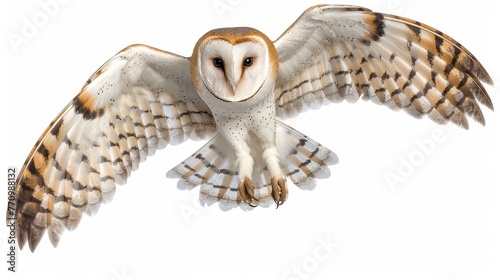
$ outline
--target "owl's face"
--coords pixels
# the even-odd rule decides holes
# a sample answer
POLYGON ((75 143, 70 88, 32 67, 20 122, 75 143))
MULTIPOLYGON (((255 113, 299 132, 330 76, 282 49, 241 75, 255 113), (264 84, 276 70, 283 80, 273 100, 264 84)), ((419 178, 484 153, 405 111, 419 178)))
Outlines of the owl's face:
MULTIPOLYGON (((276 51, 271 41, 263 34, 255 29, 247 28, 225 28, 210 31, 199 40, 194 50, 191 63, 191 71, 194 83, 203 99, 211 99, 210 95, 224 102, 243 102, 253 97, 265 87, 269 87, 269 83, 273 86, 276 79, 278 67, 276 51)), ((273 90, 266 88, 267 94, 273 90)))

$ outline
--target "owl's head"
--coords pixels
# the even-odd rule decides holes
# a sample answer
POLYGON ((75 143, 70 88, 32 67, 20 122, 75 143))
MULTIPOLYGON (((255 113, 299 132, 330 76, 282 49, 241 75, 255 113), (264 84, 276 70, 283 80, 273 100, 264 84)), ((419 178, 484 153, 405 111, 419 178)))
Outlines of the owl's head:
POLYGON ((268 95, 271 91, 278 74, 278 59, 275 47, 266 35, 255 29, 243 27, 233 28, 216 29, 208 32, 198 40, 191 58, 191 75, 198 92, 205 101, 215 98, 224 102, 242 102, 250 99, 260 92, 267 91, 268 95))

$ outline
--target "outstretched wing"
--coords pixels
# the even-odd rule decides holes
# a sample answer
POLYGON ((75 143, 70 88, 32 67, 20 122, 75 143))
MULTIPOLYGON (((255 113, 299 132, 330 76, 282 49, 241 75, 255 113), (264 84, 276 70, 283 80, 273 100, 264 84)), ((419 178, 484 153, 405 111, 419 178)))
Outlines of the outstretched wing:
POLYGON ((401 17, 373 12, 365 8, 350 6, 320 5, 308 9, 299 18, 275 43, 280 63, 280 69, 275 91, 277 114, 282 117, 290 117, 308 108, 345 100, 352 102, 357 101, 360 96, 393 109, 401 109, 418 118, 427 115, 436 123, 446 123, 450 121, 468 129, 467 115, 484 125, 484 118, 477 101, 493 110, 493 105, 481 81, 492 85, 492 80, 479 62, 467 49, 451 38, 437 30, 418 22, 401 17))
POLYGON ((115 183, 124 184, 132 171, 137 169, 140 162, 168 144, 180 143, 189 138, 198 139, 214 135, 216 130, 210 110, 197 94, 190 78, 189 59, 143 45, 134 45, 125 49, 112 58, 91 76, 79 94, 66 106, 45 131, 35 145, 20 172, 16 186, 17 206, 16 212, 17 234, 21 248, 28 241, 30 250, 34 251, 46 230, 52 243, 56 247, 63 230, 76 228, 84 212, 91 214, 96 213, 102 201, 109 201, 115 192, 115 183))

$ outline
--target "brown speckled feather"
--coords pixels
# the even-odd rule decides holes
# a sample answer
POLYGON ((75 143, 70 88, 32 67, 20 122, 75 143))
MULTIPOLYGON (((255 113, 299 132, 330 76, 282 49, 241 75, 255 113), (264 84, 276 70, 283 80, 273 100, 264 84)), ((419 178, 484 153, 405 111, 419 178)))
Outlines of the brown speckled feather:
POLYGON ((280 61, 280 72, 275 90, 277 114, 283 117, 293 116, 308 108, 345 100, 352 102, 356 101, 361 97, 397 110, 401 109, 413 116, 419 118, 427 114, 436 123, 445 123, 449 121, 468 129, 467 115, 483 125, 485 121, 478 102, 493 110, 493 105, 481 81, 493 85, 492 80, 478 60, 464 47, 450 37, 435 29, 424 24, 401 17, 373 12, 365 8, 350 6, 321 5, 310 8, 275 42, 280 61))
POLYGON ((215 125, 209 109, 200 100, 189 77, 189 60, 145 46, 135 45, 120 52, 104 65, 91 77, 82 90, 52 122, 35 145, 19 174, 16 190, 17 196, 17 234, 21 248, 27 241, 31 250, 35 250, 46 230, 53 245, 57 244, 64 229, 75 230, 83 213, 96 214, 101 202, 110 201, 115 191, 115 183, 124 184, 132 171, 137 169, 140 162, 156 151, 170 143, 179 143, 189 138, 194 139, 206 138, 215 134, 215 125))

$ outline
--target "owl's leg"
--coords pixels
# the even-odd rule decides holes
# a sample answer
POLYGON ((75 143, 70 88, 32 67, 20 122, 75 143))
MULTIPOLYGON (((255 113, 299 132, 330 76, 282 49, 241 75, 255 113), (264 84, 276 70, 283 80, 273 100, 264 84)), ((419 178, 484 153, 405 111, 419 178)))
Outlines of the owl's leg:
POLYGON ((239 180, 238 189, 239 193, 243 201, 247 204, 252 207, 256 207, 258 204, 258 200, 254 196, 254 192, 255 188, 251 180, 253 169, 254 161, 250 153, 250 148, 246 142, 240 141, 234 145, 235 152, 238 160, 238 182, 239 180))
POLYGON ((271 176, 272 197, 278 207, 283 204, 287 197, 286 180, 282 170, 276 146, 272 144, 265 144, 264 147, 263 158, 266 163, 271 176))

